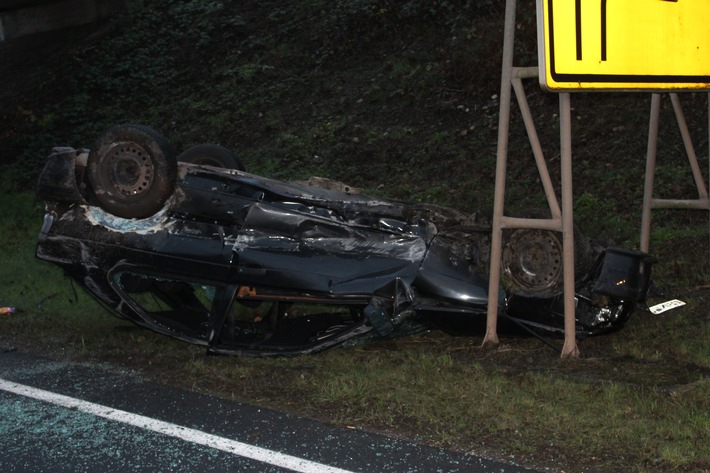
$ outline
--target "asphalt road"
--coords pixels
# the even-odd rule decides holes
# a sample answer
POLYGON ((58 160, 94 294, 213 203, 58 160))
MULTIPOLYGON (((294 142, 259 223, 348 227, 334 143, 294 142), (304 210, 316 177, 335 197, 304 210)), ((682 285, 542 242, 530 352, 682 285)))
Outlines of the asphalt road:
POLYGON ((16 352, 0 353, 0 471, 7 472, 190 472, 279 472, 296 471, 312 473, 379 472, 417 472, 518 473, 533 471, 519 467, 414 444, 354 429, 339 428, 245 404, 175 389, 144 380, 136 373, 119 371, 107 366, 51 361, 16 352))

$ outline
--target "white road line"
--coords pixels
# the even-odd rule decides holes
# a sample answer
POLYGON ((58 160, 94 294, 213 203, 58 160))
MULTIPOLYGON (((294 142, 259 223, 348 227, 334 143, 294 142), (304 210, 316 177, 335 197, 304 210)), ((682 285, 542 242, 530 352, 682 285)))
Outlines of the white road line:
POLYGON ((0 390, 46 402, 69 409, 73 409, 107 419, 119 422, 166 435, 272 465, 304 473, 352 473, 352 472, 255 446, 170 423, 97 404, 63 395, 0 379, 0 390))

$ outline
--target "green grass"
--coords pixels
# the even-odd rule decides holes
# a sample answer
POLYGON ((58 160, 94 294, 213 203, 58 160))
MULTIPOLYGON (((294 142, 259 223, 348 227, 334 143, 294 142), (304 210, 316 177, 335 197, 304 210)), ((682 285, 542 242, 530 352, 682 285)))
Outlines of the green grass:
POLYGON ((88 340, 93 340, 95 333, 111 328, 117 319, 106 316, 105 310, 77 284, 62 275, 62 271, 50 264, 35 259, 34 255, 36 242, 42 222, 43 206, 31 192, 7 195, 0 213, 0 221, 6 222, 6 229, 0 238, 3 257, 0 275, 0 306, 16 307, 17 313, 2 317, 4 336, 17 336, 30 339, 39 343, 49 340, 59 344, 80 347, 88 340))

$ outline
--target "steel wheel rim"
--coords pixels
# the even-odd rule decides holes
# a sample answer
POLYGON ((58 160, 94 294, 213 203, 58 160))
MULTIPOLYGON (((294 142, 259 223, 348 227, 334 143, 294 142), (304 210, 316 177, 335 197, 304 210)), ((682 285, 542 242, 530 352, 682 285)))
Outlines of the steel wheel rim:
POLYGON ((134 143, 115 143, 108 151, 105 158, 109 174, 105 177, 108 181, 106 187, 112 189, 116 194, 127 197, 139 195, 149 190, 153 179, 154 168, 149 152, 134 143))

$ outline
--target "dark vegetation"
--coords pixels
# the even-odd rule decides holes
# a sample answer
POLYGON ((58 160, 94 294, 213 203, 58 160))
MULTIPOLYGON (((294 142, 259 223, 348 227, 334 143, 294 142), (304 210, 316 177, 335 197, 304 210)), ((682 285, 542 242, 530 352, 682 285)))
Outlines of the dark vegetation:
MULTIPOLYGON (((162 131, 180 151, 195 143, 217 142, 237 152, 249 171, 275 178, 298 179, 316 175, 337 179, 379 195, 448 205, 467 212, 492 209, 504 0, 239 0, 145 0, 145 6, 101 24, 0 42, 0 181, 6 194, 22 195, 31 190, 50 148, 62 144, 88 148, 103 130, 118 123, 142 123, 162 131)), ((452 337, 438 333, 345 349, 304 360, 205 359, 199 350, 128 328, 93 306, 95 314, 74 325, 58 310, 77 311, 69 288, 68 304, 34 279, 18 283, 18 274, 30 273, 32 240, 41 222, 42 204, 26 197, 2 208, 3 233, 26 237, 26 242, 4 240, 3 263, 16 270, 0 279, 0 305, 18 304, 4 298, 23 296, 38 302, 4 326, 0 340, 56 356, 107 360, 179 384, 322 418, 337 423, 375 428, 438 445, 536 465, 579 471, 708 471, 708 336, 710 292, 707 211, 655 210, 651 249, 659 259, 655 280, 667 298, 684 299, 689 305, 660 317, 639 313, 617 334, 579 342, 586 360, 564 363, 536 340, 505 339, 501 349, 486 353, 479 348, 481 337, 452 337), (668 426, 649 435, 655 420, 668 418, 668 426), (26 251, 27 259, 10 259, 26 251)), ((575 220, 585 233, 631 247, 638 247, 650 95, 610 93, 573 95, 575 220)), ((676 121, 667 98, 663 103, 656 184, 657 195, 688 198, 696 195, 676 121)), ((520 116, 514 106, 508 180, 508 214, 546 205, 520 116)), ((533 80, 526 86, 550 169, 555 177, 559 167, 559 134, 557 96, 543 92, 533 80)), ((683 94, 686 115, 707 183, 708 111, 706 94, 683 94)), ((517 24, 516 65, 536 65, 535 2, 521 2, 517 24)))

